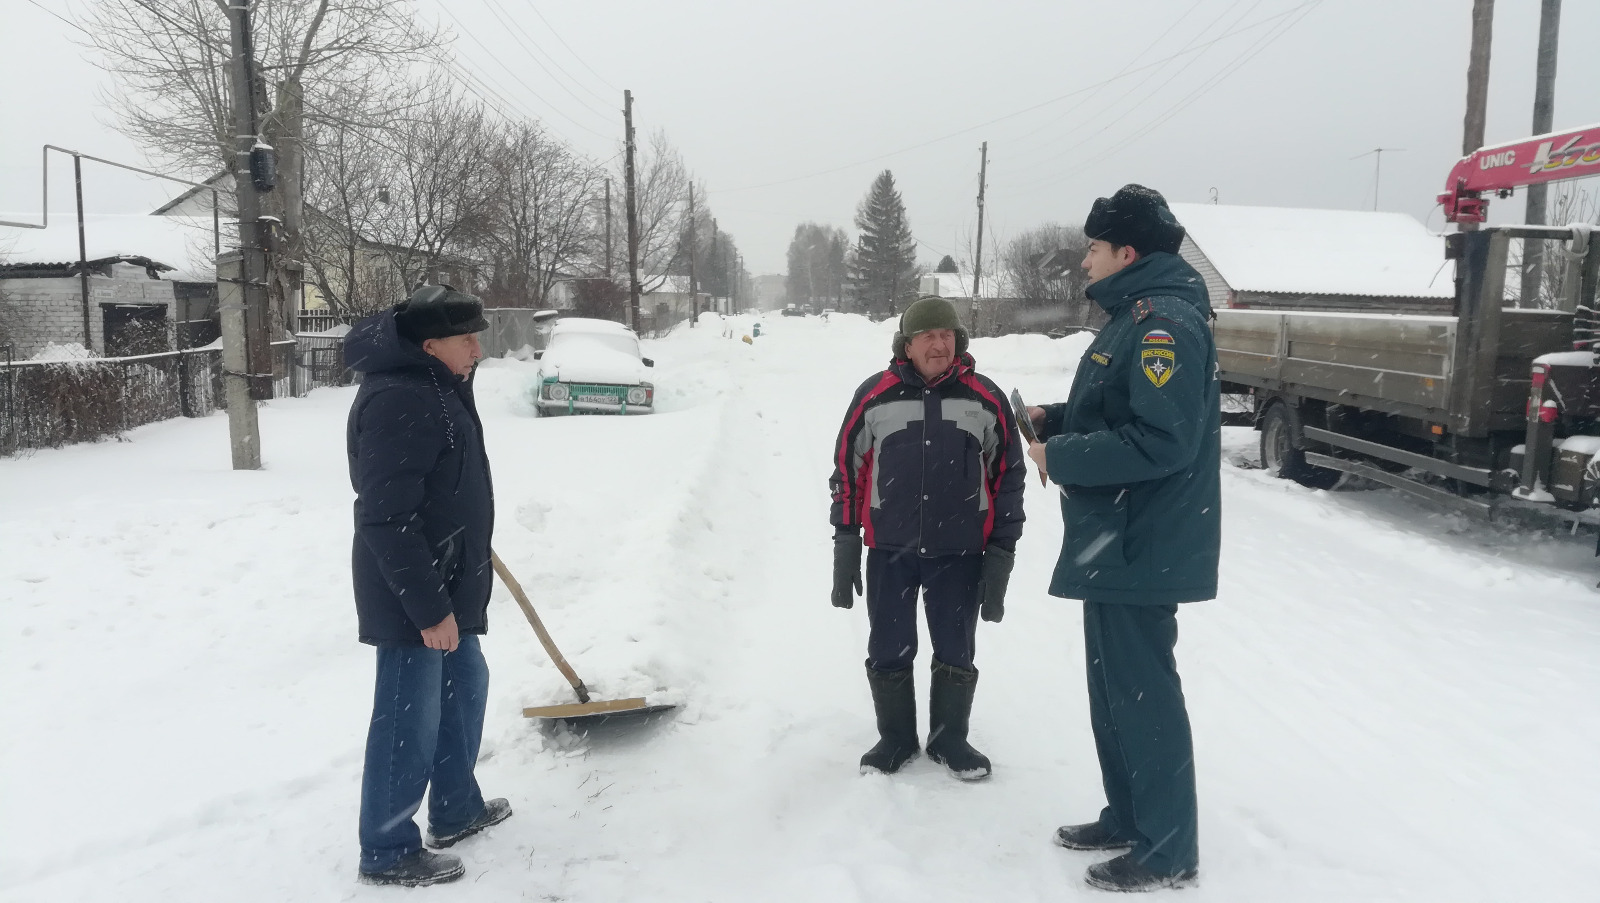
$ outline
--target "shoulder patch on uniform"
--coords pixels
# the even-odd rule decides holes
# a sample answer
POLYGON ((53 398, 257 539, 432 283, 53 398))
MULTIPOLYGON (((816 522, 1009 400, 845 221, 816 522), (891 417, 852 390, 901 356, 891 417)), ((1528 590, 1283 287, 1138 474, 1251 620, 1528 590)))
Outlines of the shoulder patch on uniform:
POLYGON ((1175 350, 1168 348, 1146 348, 1141 351, 1141 369, 1154 386, 1161 389, 1170 378, 1175 367, 1175 350))
POLYGON ((1154 329, 1143 335, 1142 344, 1150 344, 1169 345, 1174 344, 1175 341, 1171 333, 1164 330, 1154 329))
POLYGON ((1111 355, 1103 352, 1096 352, 1090 355, 1091 360, 1103 366, 1109 366, 1112 359, 1111 355))

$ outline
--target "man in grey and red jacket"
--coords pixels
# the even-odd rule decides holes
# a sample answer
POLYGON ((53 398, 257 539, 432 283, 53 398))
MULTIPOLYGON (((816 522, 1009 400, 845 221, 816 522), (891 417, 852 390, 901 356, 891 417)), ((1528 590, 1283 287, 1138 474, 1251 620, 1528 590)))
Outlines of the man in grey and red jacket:
POLYGON ((916 601, 920 589, 933 648, 928 755, 966 781, 989 776, 991 762, 967 742, 968 724, 978 673, 973 664, 977 616, 999 623, 1016 544, 1023 528, 1023 452, 1014 419, 999 387, 977 372, 967 349, 967 334, 949 301, 924 295, 905 310, 893 341, 893 359, 888 368, 868 379, 855 391, 835 446, 831 518, 835 531, 833 605, 848 609, 861 589, 862 543, 867 547, 865 592, 870 623, 866 668, 881 739, 861 760, 861 771, 895 772, 918 752, 913 666, 917 643, 916 601))

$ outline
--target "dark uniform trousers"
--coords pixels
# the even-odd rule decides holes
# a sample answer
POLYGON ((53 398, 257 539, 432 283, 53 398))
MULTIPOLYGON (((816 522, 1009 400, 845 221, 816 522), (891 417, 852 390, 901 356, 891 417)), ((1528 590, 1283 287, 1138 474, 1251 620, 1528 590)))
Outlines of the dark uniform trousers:
POLYGON ((1178 874, 1198 867, 1197 808, 1190 723, 1173 652, 1177 639, 1176 606, 1083 602, 1087 676, 1092 726, 1108 805, 1100 814, 1100 823, 1117 837, 1134 842, 1133 856, 1144 865, 1160 874, 1178 874))
POLYGON ((867 553, 865 593, 870 625, 867 666, 880 671, 900 671, 912 667, 917 651, 917 596, 921 589, 934 657, 946 665, 971 671, 975 652, 975 633, 979 605, 978 592, 983 556, 979 554, 921 557, 915 552, 872 549, 867 553))

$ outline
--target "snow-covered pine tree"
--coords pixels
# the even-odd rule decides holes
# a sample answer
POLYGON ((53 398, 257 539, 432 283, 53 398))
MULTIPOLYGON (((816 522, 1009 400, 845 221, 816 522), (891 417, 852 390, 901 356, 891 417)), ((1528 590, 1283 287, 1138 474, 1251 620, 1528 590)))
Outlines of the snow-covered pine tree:
POLYGON ((901 196, 896 187, 891 171, 885 169, 876 178, 856 212, 855 225, 861 231, 850 268, 850 278, 857 300, 863 312, 880 317, 892 316, 896 310, 896 299, 907 293, 915 293, 917 285, 916 245, 909 226, 901 196))

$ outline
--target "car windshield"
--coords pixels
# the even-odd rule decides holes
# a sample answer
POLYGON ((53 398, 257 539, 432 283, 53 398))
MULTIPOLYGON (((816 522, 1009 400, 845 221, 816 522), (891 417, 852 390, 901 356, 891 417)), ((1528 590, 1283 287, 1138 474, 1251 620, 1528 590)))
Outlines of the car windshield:
POLYGON ((594 332, 569 332, 556 334, 551 341, 551 348, 563 348, 572 347, 584 343, 595 345, 623 353, 636 358, 640 356, 637 338, 627 334, 594 332))

